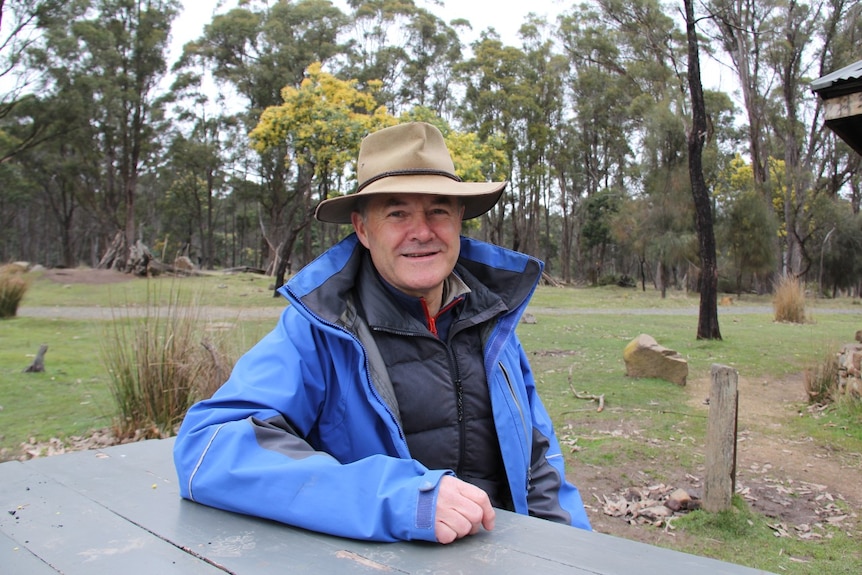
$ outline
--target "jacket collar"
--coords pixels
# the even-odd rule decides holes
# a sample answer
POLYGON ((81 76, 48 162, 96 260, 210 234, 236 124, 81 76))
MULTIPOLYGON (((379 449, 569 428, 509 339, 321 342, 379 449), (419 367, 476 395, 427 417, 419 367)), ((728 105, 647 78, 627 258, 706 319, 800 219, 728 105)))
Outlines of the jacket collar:
MULTIPOLYGON (((367 251, 359 242, 355 234, 351 234, 296 273, 279 291, 288 300, 313 313, 329 323, 335 324, 349 308, 351 293, 356 286, 363 260, 367 251)), ((502 302, 504 308, 521 314, 541 277, 543 266, 542 262, 530 256, 471 238, 461 237, 461 255, 455 269, 458 276, 475 292, 480 287, 502 302)), ((488 301, 481 299, 473 292, 468 299, 479 307, 488 306, 488 301)))

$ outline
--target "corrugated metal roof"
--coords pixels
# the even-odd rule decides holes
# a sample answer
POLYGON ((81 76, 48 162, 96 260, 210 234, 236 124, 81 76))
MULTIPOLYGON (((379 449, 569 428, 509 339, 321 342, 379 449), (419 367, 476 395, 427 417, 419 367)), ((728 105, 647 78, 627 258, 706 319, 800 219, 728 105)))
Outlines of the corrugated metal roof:
POLYGON ((857 62, 826 75, 816 80, 811 83, 811 88, 815 93, 829 87, 838 82, 843 81, 862 79, 862 60, 857 62))

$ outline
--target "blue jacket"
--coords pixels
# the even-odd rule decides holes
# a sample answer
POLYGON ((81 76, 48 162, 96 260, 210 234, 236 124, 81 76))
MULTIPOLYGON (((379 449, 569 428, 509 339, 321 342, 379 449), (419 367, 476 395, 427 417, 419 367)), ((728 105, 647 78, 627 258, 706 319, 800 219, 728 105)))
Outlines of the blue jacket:
MULTIPOLYGON (((428 469, 409 455, 385 371, 368 331, 352 304, 350 294, 363 248, 352 234, 297 273, 280 291, 290 301, 275 328, 238 360, 228 381, 210 398, 191 406, 180 429, 173 452, 182 496, 200 503, 334 535, 379 541, 434 540, 434 512, 439 479, 452 471, 428 469)), ((537 394, 529 362, 514 331, 541 275, 542 263, 523 254, 462 237, 460 262, 493 291, 495 280, 520 282, 522 295, 509 302, 509 311, 497 319, 485 338, 485 365, 494 417, 514 506, 517 513, 554 517, 586 530, 590 528, 578 490, 565 479, 564 461, 549 418, 537 394)))

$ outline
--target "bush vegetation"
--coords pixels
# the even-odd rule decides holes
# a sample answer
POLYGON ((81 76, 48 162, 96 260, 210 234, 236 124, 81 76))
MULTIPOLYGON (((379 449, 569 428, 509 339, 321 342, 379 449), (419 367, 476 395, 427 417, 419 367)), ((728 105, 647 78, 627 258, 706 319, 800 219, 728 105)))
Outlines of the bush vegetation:
POLYGON ((12 264, 0 267, 0 319, 4 319, 14 317, 17 313, 18 308, 28 289, 29 283, 21 268, 12 264))
POLYGON ((827 404, 835 401, 838 388, 838 360, 835 352, 826 350, 823 355, 822 360, 804 371, 804 382, 807 395, 811 404, 827 404))
POLYGON ((223 339, 204 332, 205 322, 201 322, 201 308, 197 301, 172 288, 166 300, 161 299, 158 289, 152 289, 142 318, 130 314, 117 318, 106 326, 101 350, 103 361, 108 372, 110 390, 117 409, 114 424, 115 435, 119 438, 144 437, 162 437, 172 435, 189 406, 196 400, 209 395, 226 379, 234 360, 225 353, 223 339))
POLYGON ((837 352, 827 350, 823 355, 823 360, 804 370, 804 380, 805 388, 810 404, 828 407, 836 416, 856 424, 852 426, 858 431, 862 426, 862 399, 855 393, 847 389, 841 390, 839 383, 839 361, 837 352))

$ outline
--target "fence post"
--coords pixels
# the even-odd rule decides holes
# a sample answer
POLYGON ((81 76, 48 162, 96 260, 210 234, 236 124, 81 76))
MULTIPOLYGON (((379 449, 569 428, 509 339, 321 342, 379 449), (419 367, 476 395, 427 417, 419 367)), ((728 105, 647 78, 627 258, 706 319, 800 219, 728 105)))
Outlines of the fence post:
POLYGON ((706 470, 704 489, 703 509, 710 512, 715 512, 729 509, 731 505, 731 498, 735 490, 738 395, 738 372, 733 368, 713 363, 711 370, 711 387, 709 401, 709 410, 706 443, 706 470))

